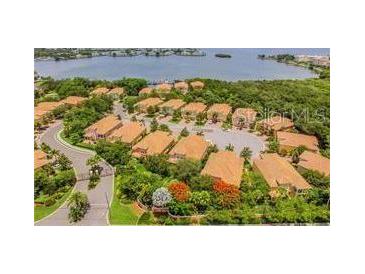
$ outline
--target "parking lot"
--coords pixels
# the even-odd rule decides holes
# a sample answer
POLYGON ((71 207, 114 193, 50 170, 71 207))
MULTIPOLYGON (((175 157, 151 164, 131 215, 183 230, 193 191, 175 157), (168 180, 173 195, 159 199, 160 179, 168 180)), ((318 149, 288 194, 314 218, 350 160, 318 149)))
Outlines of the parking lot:
MULTIPOLYGON (((227 145, 231 144, 234 146, 234 150, 238 155, 243 148, 247 146, 251 149, 253 153, 252 158, 257 157, 261 151, 265 149, 265 136, 258 136, 252 133, 249 133, 247 129, 237 130, 236 129, 226 130, 222 129, 218 124, 207 124, 201 127, 196 126, 194 122, 186 123, 182 121, 178 123, 173 123, 168 121, 172 118, 170 117, 164 117, 166 118, 158 119, 159 124, 165 124, 168 126, 175 136, 178 136, 181 131, 185 126, 190 133, 195 133, 202 131, 206 140, 211 142, 217 145, 219 149, 224 149, 227 145)), ((120 103, 114 104, 114 112, 116 115, 120 115, 123 120, 129 120, 132 115, 128 115, 120 103)), ((141 114, 136 116, 138 120, 144 120, 146 126, 150 126, 149 125, 152 119, 144 116, 145 115, 141 114)))

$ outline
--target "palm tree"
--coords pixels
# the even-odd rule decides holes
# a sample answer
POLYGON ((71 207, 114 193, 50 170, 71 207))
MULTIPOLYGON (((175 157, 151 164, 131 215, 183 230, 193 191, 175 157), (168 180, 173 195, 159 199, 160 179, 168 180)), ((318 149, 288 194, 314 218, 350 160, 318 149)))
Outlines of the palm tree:
POLYGON ((244 157, 244 161, 247 162, 251 159, 252 155, 252 150, 248 147, 244 147, 240 153, 240 155, 243 159, 244 157))
POLYGON ((292 156, 292 163, 296 164, 299 163, 300 159, 300 155, 306 150, 306 147, 304 146, 301 146, 297 147, 291 152, 292 156))
POLYGON ((218 116, 219 116, 218 112, 214 112, 212 115, 212 121, 213 123, 217 123, 218 121, 218 116))
POLYGON ((242 117, 240 117, 238 121, 238 129, 242 130, 245 124, 245 119, 242 117))
POLYGON ((230 142, 225 148, 226 151, 234 151, 234 147, 230 142))
POLYGON ((98 171, 100 174, 100 169, 101 169, 100 165, 99 165, 101 161, 101 157, 100 156, 96 154, 96 155, 88 159, 86 164, 88 165, 86 166, 91 166, 90 170, 92 174, 93 173, 96 171, 98 171))

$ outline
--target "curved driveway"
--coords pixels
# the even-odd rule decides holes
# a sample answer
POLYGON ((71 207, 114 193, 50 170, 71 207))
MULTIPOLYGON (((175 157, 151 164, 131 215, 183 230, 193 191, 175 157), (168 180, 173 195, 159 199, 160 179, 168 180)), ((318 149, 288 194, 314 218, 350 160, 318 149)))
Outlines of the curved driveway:
MULTIPOLYGON (((35 223, 35 225, 53 226, 54 225, 81 225, 85 226, 90 225, 108 225, 108 201, 111 203, 113 187, 113 180, 114 176, 108 176, 106 177, 102 177, 101 180, 94 189, 88 190, 88 180, 78 181, 75 186, 75 190, 77 190, 87 194, 91 206, 88 212, 80 222, 70 224, 68 220, 68 209, 66 204, 63 205, 52 214, 35 223)), ((58 140, 57 135, 63 128, 62 122, 57 122, 45 131, 45 132, 40 138, 40 142, 43 142, 47 144, 52 148, 60 151, 71 160, 76 172, 76 176, 79 174, 89 173, 89 168, 86 164, 87 159, 94 155, 92 151, 81 150, 58 140)), ((102 168, 109 168, 105 162, 101 163, 102 168)))

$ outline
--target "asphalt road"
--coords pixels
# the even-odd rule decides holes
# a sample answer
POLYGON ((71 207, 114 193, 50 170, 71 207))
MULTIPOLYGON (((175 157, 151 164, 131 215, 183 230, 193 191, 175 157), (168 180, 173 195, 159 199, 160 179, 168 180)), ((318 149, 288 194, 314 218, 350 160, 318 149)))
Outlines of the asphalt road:
MULTIPOLYGON (((109 176, 105 177, 102 177, 101 180, 94 189, 88 190, 88 180, 84 181, 78 181, 75 186, 75 190, 77 190, 87 194, 91 206, 84 218, 79 222, 70 224, 68 220, 68 209, 66 205, 63 205, 52 214, 34 224, 38 226, 65 226, 70 225, 97 226, 108 225, 108 207, 107 198, 110 204, 112 198, 113 184, 113 180, 114 176, 109 176)), ((76 172, 76 175, 81 174, 88 173, 89 168, 86 164, 87 159, 94 155, 94 153, 89 151, 83 151, 63 143, 57 138, 57 133, 61 131, 63 127, 62 122, 58 122, 46 130, 40 138, 40 143, 44 142, 54 149, 61 151, 64 154, 71 160, 76 172)), ((101 163, 102 168, 109 168, 105 162, 101 163)))

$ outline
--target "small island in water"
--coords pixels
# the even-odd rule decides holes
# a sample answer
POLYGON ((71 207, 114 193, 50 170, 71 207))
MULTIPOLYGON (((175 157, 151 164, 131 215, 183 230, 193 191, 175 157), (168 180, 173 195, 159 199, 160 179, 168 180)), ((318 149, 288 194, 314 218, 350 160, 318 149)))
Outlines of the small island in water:
POLYGON ((215 54, 215 57, 222 58, 231 58, 231 55, 229 54, 217 53, 219 54, 215 54))

